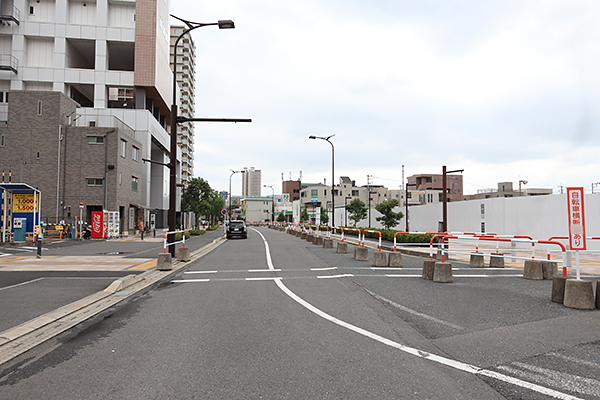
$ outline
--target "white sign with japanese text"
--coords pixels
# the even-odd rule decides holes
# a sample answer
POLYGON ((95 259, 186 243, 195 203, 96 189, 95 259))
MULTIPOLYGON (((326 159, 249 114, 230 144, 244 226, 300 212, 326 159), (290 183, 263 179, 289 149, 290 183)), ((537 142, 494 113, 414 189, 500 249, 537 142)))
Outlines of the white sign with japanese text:
POLYGON ((580 188, 567 188, 568 209, 569 219, 569 241, 571 250, 586 250, 586 235, 585 228, 584 205, 584 193, 583 188, 579 187, 580 188))

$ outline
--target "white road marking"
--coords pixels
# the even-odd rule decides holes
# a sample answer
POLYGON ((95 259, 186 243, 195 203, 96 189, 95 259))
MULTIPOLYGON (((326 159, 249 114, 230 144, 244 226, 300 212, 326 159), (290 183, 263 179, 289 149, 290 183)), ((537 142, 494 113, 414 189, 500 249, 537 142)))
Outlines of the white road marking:
POLYGON ((394 278, 420 278, 423 276, 421 275, 417 275, 403 274, 405 275, 397 274, 386 274, 385 277, 394 278))
POLYGON ((352 277, 355 275, 349 274, 342 274, 338 275, 321 276, 317 276, 318 279, 328 279, 341 278, 348 277, 352 277))
POLYGON ((553 353, 548 353, 548 355, 563 359, 564 360, 583 365, 594 368, 600 368, 600 364, 588 361, 583 360, 573 357, 567 356, 560 354, 552 352, 553 353))
POLYGON ((190 279, 188 280, 174 280, 170 282, 175 283, 179 283, 202 282, 208 282, 211 280, 209 279, 190 279))
MULTIPOLYGON (((279 280, 274 281, 280 289, 292 299, 312 312, 329 321, 364 336, 417 357, 430 360, 468 373, 489 377, 519 386, 540 393, 560 399, 569 400, 583 400, 576 397, 545 387, 496 372, 471 365, 430 353, 398 343, 338 319, 324 312, 302 299, 289 289, 279 280)), ((274 269, 270 253, 269 245, 265 237, 256 228, 250 228, 261 236, 265 245, 266 259, 269 269, 274 269)))
POLYGON ((521 370, 504 365, 498 368, 522 377, 540 382, 546 385, 562 388, 567 388, 572 391, 589 396, 600 396, 600 381, 557 371, 544 368, 515 361, 512 365, 522 369, 521 370))
POLYGON ((327 267, 323 268, 312 268, 309 270, 314 271, 322 271, 335 270, 338 268, 336 267, 327 267))
POLYGON ((247 278, 244 280, 249 281, 278 281, 282 279, 278 277, 262 277, 260 278, 247 278))
POLYGON ((3 290, 12 288, 24 285, 38 281, 45 279, 46 278, 41 277, 33 280, 28 281, 13 285, 1 288, 0 287, 0 291, 3 290))
POLYGON ((444 325, 460 330, 464 330, 465 328, 431 316, 416 311, 401 305, 381 296, 380 296, 375 293, 365 289, 370 295, 377 299, 394 307, 402 310, 409 313, 436 323, 444 325))
POLYGON ((219 272, 215 270, 213 271, 189 271, 183 273, 185 274, 215 274, 219 272))
POLYGON ((251 273, 258 272, 281 272, 281 269, 275 269, 271 270, 267 269, 257 269, 253 270, 249 270, 247 271, 251 273))

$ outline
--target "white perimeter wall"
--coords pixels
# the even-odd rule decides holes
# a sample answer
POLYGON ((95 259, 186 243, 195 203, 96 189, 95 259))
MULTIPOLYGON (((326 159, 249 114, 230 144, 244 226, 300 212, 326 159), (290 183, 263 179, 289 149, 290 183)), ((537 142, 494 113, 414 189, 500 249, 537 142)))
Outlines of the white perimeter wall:
MULTIPOLYGON (((481 232, 481 223, 485 221, 485 231, 503 235, 526 235, 539 240, 546 240, 553 236, 568 236, 567 198, 565 194, 506 198, 495 198, 448 203, 448 230, 459 232, 481 232), (480 212, 482 203, 484 207, 484 215, 480 212)), ((442 219, 442 203, 435 203, 426 205, 409 207, 409 231, 414 232, 438 232, 438 224, 442 219)), ((600 194, 586 194, 584 200, 585 210, 586 236, 593 236, 600 237, 600 194)), ((345 225, 345 209, 336 207, 336 215, 335 222, 337 226, 345 225)), ((374 218, 380 216, 376 210, 372 209, 371 226, 375 228, 383 228, 374 218)), ((588 249, 600 250, 600 240, 588 241, 588 249)), ((405 230, 405 222, 403 218, 398 225, 391 229, 405 230)), ((358 223, 357 227, 366 227, 369 222, 365 219, 358 223)), ((405 208, 398 208, 393 211, 401 211, 405 213, 405 208)), ((352 226, 352 221, 348 220, 348 225, 352 226)))
MULTIPOLYGON (((567 198, 565 194, 541 196, 487 199, 448 203, 448 230, 464 232, 481 232, 481 223, 485 221, 485 231, 503 235, 527 235, 540 240, 546 240, 553 236, 568 236, 567 198), (481 204, 485 206, 485 214, 481 214, 481 204)), ((409 207, 409 223, 410 231, 437 231, 438 222, 442 220, 442 203, 414 207, 409 207)), ((586 194, 584 199, 586 228, 586 236, 600 236, 600 194, 586 194)), ((600 241, 588 241, 588 248, 595 249, 600 249, 600 241)))

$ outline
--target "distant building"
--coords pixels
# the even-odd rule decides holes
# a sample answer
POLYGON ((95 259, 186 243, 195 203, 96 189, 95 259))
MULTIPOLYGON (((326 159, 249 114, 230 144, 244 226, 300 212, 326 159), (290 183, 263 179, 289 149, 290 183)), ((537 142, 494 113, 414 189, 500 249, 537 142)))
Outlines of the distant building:
POLYGON ((242 199, 242 211, 241 218, 245 219, 248 222, 260 222, 271 221, 271 215, 273 208, 273 199, 266 197, 247 197, 242 199))
POLYGON ((553 194, 553 189, 545 189, 533 188, 525 189, 523 186, 520 191, 518 190, 514 190, 512 182, 500 182, 497 189, 482 189, 477 191, 477 194, 469 195, 464 196, 466 200, 472 200, 490 198, 499 198, 504 197, 504 198, 524 196, 530 196, 549 195, 553 194))
POLYGON ((261 180, 261 171, 257 170, 253 167, 250 168, 244 167, 242 182, 242 196, 247 197, 261 197, 261 187, 262 189, 261 180))
MULTIPOLYGON (((417 175, 413 175, 407 178, 408 180, 409 190, 424 191, 430 189, 441 191, 443 190, 443 176, 440 174, 419 174, 417 175)), ((447 174, 446 177, 447 182, 446 186, 448 191, 448 201, 455 202, 464 200, 463 183, 463 176, 459 175, 447 174)))
POLYGON ((289 196, 289 201, 291 201, 298 200, 300 197, 301 183, 299 180, 294 181, 290 180, 288 181, 284 181, 282 184, 282 193, 284 194, 288 194, 289 196))

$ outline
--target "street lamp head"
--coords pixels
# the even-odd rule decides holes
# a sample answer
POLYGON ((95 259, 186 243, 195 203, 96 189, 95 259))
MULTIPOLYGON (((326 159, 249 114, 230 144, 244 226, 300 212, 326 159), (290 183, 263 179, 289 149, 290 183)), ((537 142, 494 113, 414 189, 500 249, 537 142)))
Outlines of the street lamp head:
POLYGON ((309 139, 317 139, 317 137, 313 135, 309 136, 309 139))
POLYGON ((235 27, 234 22, 230 20, 220 20, 219 19, 218 24, 219 29, 234 29, 235 27))

